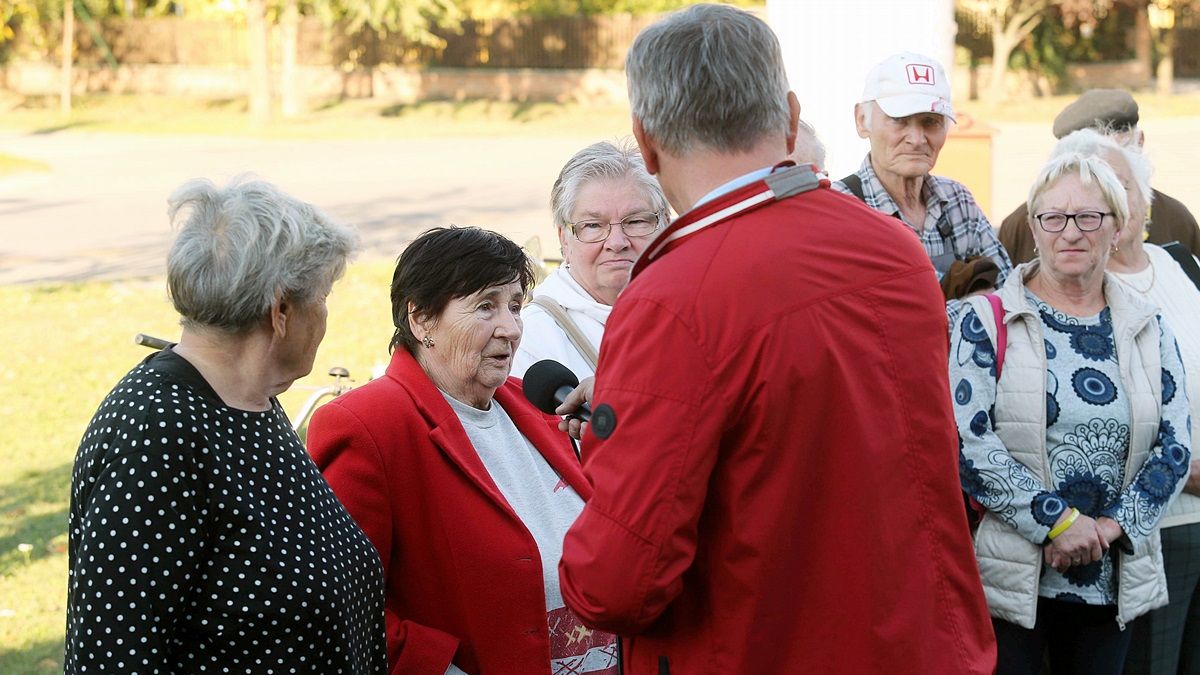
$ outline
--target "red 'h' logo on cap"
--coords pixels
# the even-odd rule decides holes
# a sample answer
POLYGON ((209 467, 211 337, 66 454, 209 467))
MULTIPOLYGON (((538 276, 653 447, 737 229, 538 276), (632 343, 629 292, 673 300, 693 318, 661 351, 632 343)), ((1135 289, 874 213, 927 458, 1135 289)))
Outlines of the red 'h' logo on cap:
POLYGON ((934 70, 931 66, 922 64, 908 64, 906 67, 907 76, 909 84, 919 84, 932 86, 935 84, 934 79, 934 70))

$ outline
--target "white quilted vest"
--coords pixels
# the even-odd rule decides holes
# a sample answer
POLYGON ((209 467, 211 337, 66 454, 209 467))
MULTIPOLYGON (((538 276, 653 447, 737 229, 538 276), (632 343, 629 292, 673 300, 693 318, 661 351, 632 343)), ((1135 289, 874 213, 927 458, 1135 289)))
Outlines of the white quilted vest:
MULTIPOLYGON (((1005 309, 1008 340, 995 408, 996 433, 1012 456, 1049 486, 1046 440, 1046 361, 1042 325, 1035 308, 1026 301, 1023 284, 1037 272, 1037 260, 1017 267, 997 293, 1005 309)), ((1103 289, 1112 318, 1115 344, 1124 392, 1131 408, 1130 455, 1123 475, 1127 486, 1144 462, 1157 437, 1161 416, 1161 359, 1159 329, 1154 319, 1157 310, 1131 292, 1106 272, 1103 289)), ((975 536, 975 550, 991 615, 1031 630, 1035 626, 1039 579, 1043 562, 1042 548, 990 513, 986 513, 975 536)), ((1132 555, 1118 554, 1118 599, 1117 620, 1122 629, 1131 620, 1168 602, 1159 534, 1156 530, 1132 555)), ((996 337, 993 310, 985 297, 974 297, 967 300, 979 316, 994 345, 996 337)))

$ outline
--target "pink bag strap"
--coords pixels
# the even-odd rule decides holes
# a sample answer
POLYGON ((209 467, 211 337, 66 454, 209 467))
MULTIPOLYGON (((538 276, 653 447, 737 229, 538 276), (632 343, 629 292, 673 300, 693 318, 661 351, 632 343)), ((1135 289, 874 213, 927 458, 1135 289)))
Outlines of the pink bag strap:
POLYGON ((996 330, 995 361, 997 382, 1000 378, 1004 361, 1007 342, 1007 327, 1004 321, 1004 309, 1000 298, 994 294, 988 294, 985 296, 992 308, 996 330))

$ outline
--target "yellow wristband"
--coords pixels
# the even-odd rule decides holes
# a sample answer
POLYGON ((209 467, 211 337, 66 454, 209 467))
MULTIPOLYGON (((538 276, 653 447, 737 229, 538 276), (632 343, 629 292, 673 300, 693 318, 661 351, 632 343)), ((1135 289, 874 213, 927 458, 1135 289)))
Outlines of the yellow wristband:
POLYGON ((1071 511, 1065 520, 1049 531, 1048 539, 1053 540, 1067 530, 1076 520, 1080 514, 1077 508, 1072 507, 1071 511))

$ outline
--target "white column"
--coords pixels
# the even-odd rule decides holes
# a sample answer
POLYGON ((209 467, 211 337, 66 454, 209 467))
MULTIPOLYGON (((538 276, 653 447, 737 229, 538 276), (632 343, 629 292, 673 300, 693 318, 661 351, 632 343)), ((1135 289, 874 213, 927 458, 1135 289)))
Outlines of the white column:
POLYGON ((866 141, 857 137, 853 119, 853 106, 860 99, 866 74, 871 67, 891 54, 902 51, 923 53, 940 60, 948 73, 953 72, 955 28, 953 0, 767 0, 767 20, 779 37, 791 85, 801 103, 801 117, 815 127, 828 152, 826 166, 831 177, 836 179, 856 170, 869 149, 866 141))

